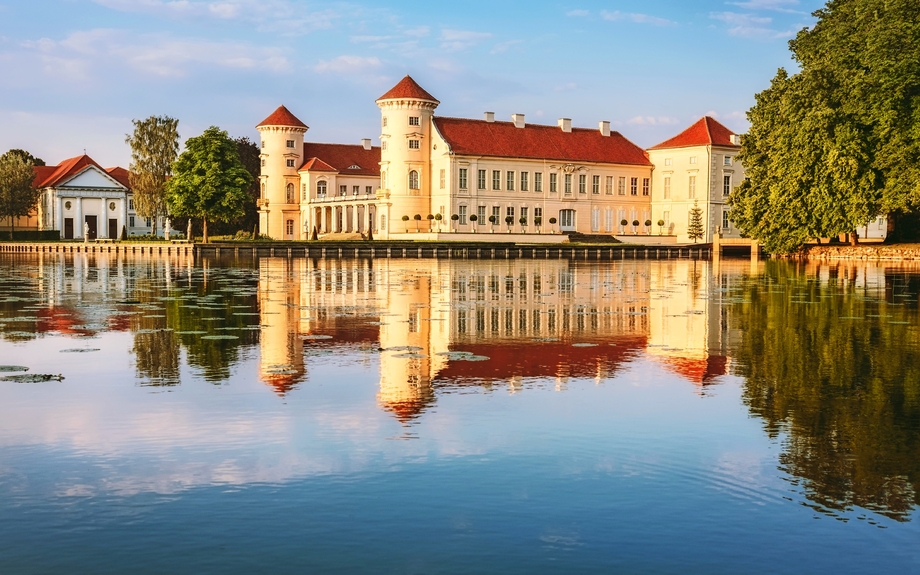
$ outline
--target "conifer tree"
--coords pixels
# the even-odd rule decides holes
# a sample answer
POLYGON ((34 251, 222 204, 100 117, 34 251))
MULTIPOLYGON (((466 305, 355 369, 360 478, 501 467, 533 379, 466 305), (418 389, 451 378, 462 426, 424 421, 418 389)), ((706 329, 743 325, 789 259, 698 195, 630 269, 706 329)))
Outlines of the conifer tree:
POLYGON ((702 216, 703 212, 698 206, 698 202, 694 200, 694 206, 690 211, 689 216, 688 235, 695 243, 704 236, 703 220, 702 216))

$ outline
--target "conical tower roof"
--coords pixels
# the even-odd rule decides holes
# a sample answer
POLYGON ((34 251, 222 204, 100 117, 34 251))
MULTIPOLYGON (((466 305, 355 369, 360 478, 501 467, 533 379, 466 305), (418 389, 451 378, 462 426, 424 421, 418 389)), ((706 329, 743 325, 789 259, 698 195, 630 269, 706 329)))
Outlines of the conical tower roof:
POLYGON ((304 123, 295 116, 283 105, 281 105, 271 114, 264 120, 256 126, 257 128, 265 126, 284 126, 304 128, 309 128, 304 123))
POLYGON ((412 78, 408 74, 392 88, 378 99, 378 101, 392 99, 415 99, 433 102, 439 104, 438 100, 425 90, 412 78))

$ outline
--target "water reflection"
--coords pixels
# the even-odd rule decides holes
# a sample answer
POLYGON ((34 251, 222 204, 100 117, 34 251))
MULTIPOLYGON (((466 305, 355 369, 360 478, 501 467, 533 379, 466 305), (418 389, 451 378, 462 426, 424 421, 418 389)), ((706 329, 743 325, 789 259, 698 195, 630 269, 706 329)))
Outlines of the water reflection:
MULTIPOLYGON (((538 387, 564 391, 576 379, 603 385, 628 373, 639 385, 668 372, 705 398, 726 375, 744 376, 743 402, 784 449, 778 460, 793 486, 815 510, 834 515, 858 507, 905 521, 917 504, 920 469, 920 337, 917 318, 920 277, 916 270, 866 265, 797 265, 786 263, 659 261, 595 263, 565 261, 343 260, 264 258, 254 261, 193 260, 185 257, 107 257, 84 254, 0 259, 0 335, 10 343, 62 337, 81 341, 119 332, 130 338, 137 383, 171 389, 193 377, 223 385, 251 359, 266 398, 276 402, 329 377, 328 357, 360 362, 376 371, 375 407, 409 429, 437 420, 434 409, 447 393, 515 393, 538 387), (664 370, 636 368, 651 359, 664 370)), ((361 426, 367 419, 357 418, 348 425, 361 426)))

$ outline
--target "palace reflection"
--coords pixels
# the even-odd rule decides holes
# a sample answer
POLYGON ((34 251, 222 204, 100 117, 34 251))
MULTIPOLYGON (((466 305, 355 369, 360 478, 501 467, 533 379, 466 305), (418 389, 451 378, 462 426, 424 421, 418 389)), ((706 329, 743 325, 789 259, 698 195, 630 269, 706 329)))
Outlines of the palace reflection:
POLYGON ((572 377, 602 380, 612 376, 643 351, 652 355, 669 369, 702 389, 727 372, 729 336, 727 315, 717 287, 749 270, 750 263, 721 262, 722 274, 714 277, 709 263, 686 261, 645 262, 640 265, 575 263, 563 260, 351 260, 264 258, 259 261, 259 301, 262 314, 261 379, 283 394, 306 377, 305 350, 331 345, 381 348, 379 404, 405 422, 415 417, 435 400, 435 387, 462 386, 505 386, 515 392, 527 378, 554 378, 559 389, 572 377))

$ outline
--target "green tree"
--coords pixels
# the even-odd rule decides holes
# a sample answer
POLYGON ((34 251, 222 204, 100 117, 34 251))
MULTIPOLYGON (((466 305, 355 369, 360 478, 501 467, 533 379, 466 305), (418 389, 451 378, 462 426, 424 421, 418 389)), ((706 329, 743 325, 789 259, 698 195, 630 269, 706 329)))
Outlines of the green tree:
POLYGON ((11 228, 10 239, 13 239, 16 218, 28 216, 34 209, 38 203, 42 191, 33 187, 34 173, 33 164, 17 150, 12 150, 0 156, 0 217, 9 218, 11 228))
POLYGON ((8 152, 11 154, 17 155, 21 157, 26 160, 31 162, 33 166, 44 166, 46 165, 45 161, 32 155, 32 154, 27 151, 20 149, 12 149, 8 152))
POLYGON ((126 143, 130 146, 132 158, 129 168, 129 181, 134 197, 134 205, 139 216, 152 219, 153 223, 152 233, 156 235, 158 218, 167 216, 166 184, 171 174, 172 165, 176 160, 179 148, 178 120, 167 116, 151 116, 144 120, 132 120, 134 127, 134 133, 126 136, 126 143))
MULTIPOLYGON (((702 211, 698 206, 698 202, 694 200, 694 207, 690 210, 688 230, 688 237, 696 243, 704 234, 702 211)), ((638 226, 638 221, 633 224, 638 226)))
POLYGON ((744 163, 748 178, 730 196, 733 223, 747 235, 760 239, 769 251, 790 253, 812 238, 853 231, 880 214, 902 214, 920 207, 920 36, 920 16, 913 0, 833 0, 815 13, 817 24, 801 31, 789 45, 801 71, 791 76, 781 68, 768 89, 757 95, 755 106, 747 113, 752 127, 744 139, 739 159, 744 163))
POLYGON ((227 221, 241 217, 245 212, 245 204, 251 199, 247 191, 252 183, 252 177, 241 162, 236 144, 226 133, 213 125, 201 135, 187 140, 185 149, 173 166, 173 177, 167 182, 167 201, 170 212, 176 215, 202 219, 203 242, 208 243, 208 220, 227 221))

